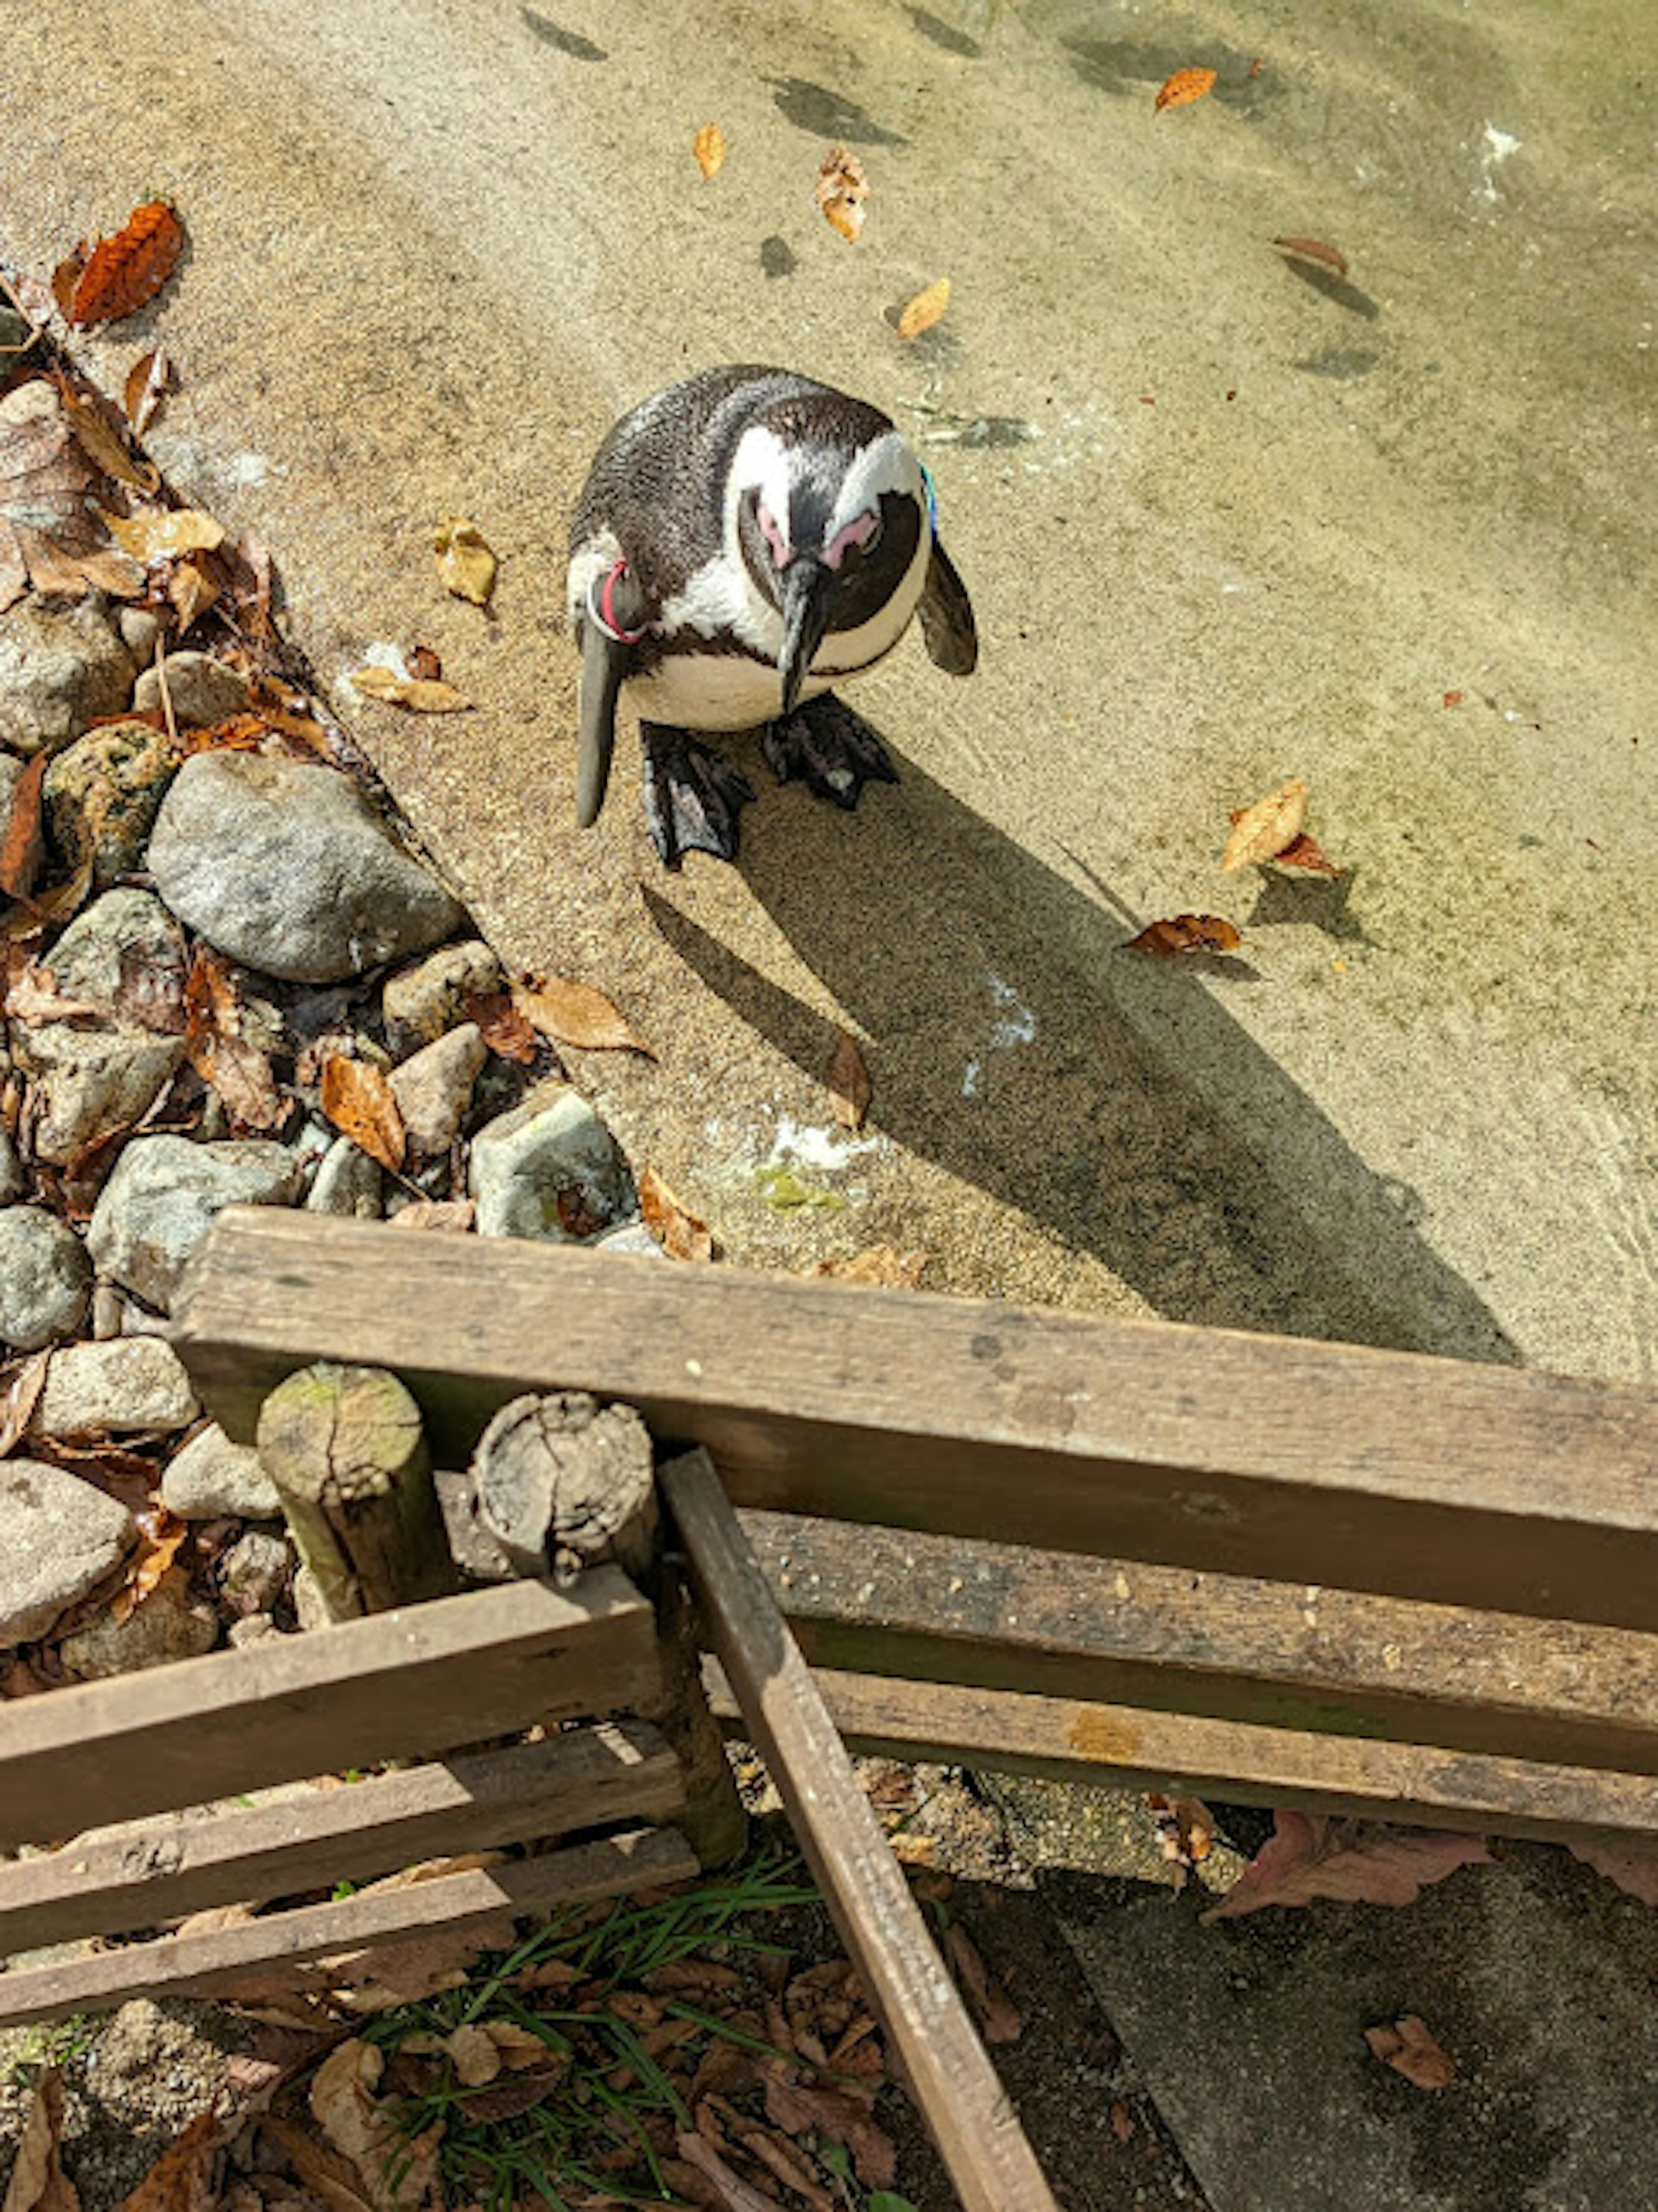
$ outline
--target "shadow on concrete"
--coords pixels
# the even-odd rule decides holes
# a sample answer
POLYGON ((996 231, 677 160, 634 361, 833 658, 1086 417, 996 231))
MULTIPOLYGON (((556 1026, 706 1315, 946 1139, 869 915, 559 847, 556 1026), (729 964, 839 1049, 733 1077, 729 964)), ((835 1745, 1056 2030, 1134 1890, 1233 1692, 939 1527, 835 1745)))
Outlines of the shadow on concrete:
MULTIPOLYGON (((1095 1254, 1168 1319, 1354 1340, 1504 1363, 1519 1356, 1486 1306, 1419 1234, 1424 1209, 1415 1193, 1370 1169, 1319 1108, 1232 1017, 1222 996, 1262 987, 1254 969, 1212 960, 1205 976, 1122 949, 1144 921, 1079 861, 1092 896, 1019 847, 909 763, 897 787, 869 789, 854 816, 772 783, 751 737, 726 741, 762 796, 745 815, 742 874, 805 963, 863 1034, 875 1088, 874 1125, 903 1147, 1026 1212, 1074 1249, 1095 1254)), ((744 1021, 817 1081, 835 1045, 836 1026, 709 933, 674 901, 675 879, 663 875, 645 888, 646 908, 672 948, 744 1021)), ((1286 884, 1270 890, 1256 918, 1310 920, 1344 934, 1339 890, 1286 884)))

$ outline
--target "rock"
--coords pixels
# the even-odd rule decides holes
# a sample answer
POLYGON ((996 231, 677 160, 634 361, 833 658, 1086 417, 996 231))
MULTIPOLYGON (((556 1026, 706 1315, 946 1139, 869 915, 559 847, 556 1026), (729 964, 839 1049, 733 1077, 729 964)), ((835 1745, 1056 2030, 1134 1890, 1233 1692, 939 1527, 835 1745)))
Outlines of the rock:
POLYGON ((327 983, 428 948, 462 923, 463 910, 437 881, 398 847, 356 784, 332 769, 244 753, 209 750, 186 761, 162 804, 147 858, 167 904, 222 952, 288 981, 327 983))
MULTIPOLYGON (((168 696, 178 726, 207 727, 246 711, 250 696, 249 681, 236 670, 207 654, 191 650, 167 654, 163 662, 168 696)), ((132 704, 139 713, 162 708, 161 674, 153 665, 138 676, 132 704)))
POLYGON ((623 1222, 637 1209, 637 1197, 629 1165, 604 1121, 570 1085, 550 1080, 534 1088, 515 1109, 485 1125, 473 1137, 469 1184, 478 1206, 475 1227, 480 1235, 513 1236, 562 1242, 586 1242, 623 1222))
POLYGON ((305 1203, 307 1210, 335 1217, 379 1219, 383 1211, 382 1171, 378 1163, 348 1138, 340 1135, 331 1146, 320 1164, 305 1203))
POLYGON ((135 871, 142 865, 145 846, 166 789, 179 767, 178 757, 165 733, 137 721, 100 727, 77 739, 55 758, 46 774, 44 795, 48 830, 53 847, 65 863, 78 860, 91 836, 95 886, 106 885, 114 876, 135 871))
POLYGON ((10 1206, 24 1195, 29 1187, 28 1179, 20 1158, 15 1140, 3 1127, 0 1127, 0 1206, 10 1206))
POLYGON ((232 1623, 227 1632, 227 1641, 233 1648, 240 1649, 281 1633, 269 1613, 257 1613, 232 1623))
POLYGON ((135 670, 131 656, 106 611, 102 595, 91 592, 69 608, 27 598, 0 617, 0 744, 27 757, 45 748, 53 750, 80 734, 94 717, 119 711, 127 702, 135 670))
POLYGON ((301 1632, 329 1627, 331 1620, 319 1586, 310 1569, 301 1565, 295 1573, 293 1588, 293 1597, 297 1626, 301 1632))
POLYGON ((162 1434, 187 1426, 201 1412, 185 1370, 172 1346, 158 1337, 141 1336, 76 1344, 53 1352, 49 1359, 44 1390, 29 1423, 29 1434, 54 1438, 117 1432, 162 1434))
POLYGON ((31 1206, 10 1206, 0 1210, 0 1340, 19 1351, 33 1351, 78 1329, 85 1317, 93 1274, 85 1249, 72 1230, 58 1218, 31 1206))
POLYGON ((285 1537, 263 1530, 250 1529, 224 1554, 220 1565, 221 1587, 227 1602, 241 1615, 268 1613, 286 1589, 295 1559, 285 1537))
POLYGON ((466 1018, 465 1006, 469 996, 501 990, 505 980, 501 963, 489 946, 478 939, 443 946, 418 964, 387 980, 381 1001, 390 1031, 402 1041, 433 1042, 466 1018))
POLYGON ((286 1205, 296 1195, 301 1170, 290 1149, 268 1139, 197 1144, 173 1134, 138 1138, 127 1146, 99 1198, 88 1230, 88 1246, 99 1272, 167 1312, 189 1259, 221 1209, 229 1204, 286 1205))
POLYGON ((161 1495, 164 1504, 179 1517, 191 1521, 228 1518, 260 1520, 281 1517, 282 1504, 253 1447, 235 1444, 216 1423, 203 1430, 173 1455, 162 1474, 161 1495))
POLYGON ((51 949, 46 961, 61 994, 92 1003, 106 1012, 112 1012, 120 988, 124 963, 185 968, 185 950, 183 934, 154 892, 125 886, 106 890, 76 917, 51 949))
POLYGON ((0 1650, 43 1635, 67 1607, 112 1572, 125 1556, 135 1532, 129 1510, 96 1486, 62 1470, 24 1457, 0 1461, 0 1650))
POLYGON ((17 351, 28 342, 29 326, 23 316, 9 306, 0 303, 0 352, 14 358, 17 351))
POLYGON ((24 770, 24 763, 15 754, 0 750, 0 830, 9 823, 16 787, 24 770))
POLYGON ((161 627, 158 617, 149 609, 123 604, 117 612, 118 628, 135 661, 141 668, 152 660, 161 627))
POLYGON ((662 1246, 642 1221, 633 1221, 610 1231, 593 1240, 596 1249, 650 1258, 666 1259, 668 1255, 662 1246))
POLYGON ((195 1611, 164 1581, 123 1620, 108 1614, 64 1638, 58 1648, 67 1668, 84 1680, 107 1678, 199 1656, 212 1649, 218 1640, 217 1623, 208 1614, 195 1611))
POLYGON ((475 1081, 489 1054, 477 1024, 466 1021, 418 1051, 392 1072, 391 1085, 410 1141, 416 1153, 429 1157, 446 1152, 457 1133, 471 1100, 475 1081))
POLYGON ((92 1301, 90 1334, 94 1340, 111 1340, 125 1334, 125 1318, 130 1310, 128 1299, 113 1285, 100 1282, 94 1285, 92 1301))
POLYGON ((15 428, 30 422, 57 419, 62 413, 55 387, 43 377, 32 378, 0 398, 0 424, 15 428))

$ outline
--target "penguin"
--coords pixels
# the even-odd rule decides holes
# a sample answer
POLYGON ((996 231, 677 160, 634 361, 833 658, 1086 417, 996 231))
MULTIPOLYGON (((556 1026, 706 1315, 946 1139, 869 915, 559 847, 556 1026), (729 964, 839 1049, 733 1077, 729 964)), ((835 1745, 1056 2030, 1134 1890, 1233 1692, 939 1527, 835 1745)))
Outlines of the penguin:
POLYGON ((852 810, 866 782, 897 781, 877 734, 834 695, 835 687, 877 665, 894 649, 918 612, 928 654, 941 669, 964 677, 977 665, 976 629, 968 592, 938 538, 932 482, 907 441, 879 409, 785 369, 738 365, 707 370, 647 398, 613 426, 597 452, 572 521, 568 603, 581 658, 576 814, 583 829, 597 820, 606 790, 619 700, 639 714, 647 821, 662 862, 674 870, 690 849, 736 860, 741 809, 756 797, 749 781, 702 736, 759 726, 762 753, 780 784, 799 777, 816 795, 852 810))

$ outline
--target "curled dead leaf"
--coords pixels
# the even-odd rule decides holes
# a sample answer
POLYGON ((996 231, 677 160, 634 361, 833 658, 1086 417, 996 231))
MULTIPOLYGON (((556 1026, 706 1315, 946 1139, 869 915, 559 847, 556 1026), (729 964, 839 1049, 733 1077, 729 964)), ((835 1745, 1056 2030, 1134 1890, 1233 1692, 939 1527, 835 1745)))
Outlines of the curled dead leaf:
POLYGON ((1275 858, 1301 834, 1308 803, 1308 788, 1303 780, 1295 777, 1232 815, 1232 829, 1219 863, 1222 872, 1230 872, 1275 858))
POLYGON ((118 2212, 216 2212, 221 2200, 217 2183, 223 2147, 237 2124, 226 2122, 211 2110, 197 2114, 122 2203, 118 2212))
POLYGON ((908 342, 938 324, 947 310, 951 293, 951 281, 947 276, 938 279, 913 297, 905 307, 897 323, 897 335, 908 342))
POLYGON ((79 2192, 64 2173, 59 2157, 64 2114, 64 2091, 61 2069, 48 2065, 40 2075, 5 2196, 5 2212, 82 2212, 79 2192))
POLYGON ((1217 82, 1217 71, 1212 68, 1194 66, 1178 70, 1169 77, 1155 95, 1154 110, 1160 112, 1166 109, 1193 103, 1205 97, 1217 82))
POLYGON ((164 396, 177 386, 174 363, 164 349, 157 348, 138 357, 127 374, 123 394, 125 410, 135 437, 142 438, 156 414, 164 396))
POLYGON ((92 465, 103 474, 121 483, 150 495, 155 491, 161 480, 159 472, 149 462, 131 456, 116 424, 119 417, 111 418, 100 398, 78 392, 62 377, 58 380, 61 414, 92 465))
POLYGON ((872 1097, 872 1085, 859 1046, 848 1031, 840 1030, 826 1078, 831 1112, 838 1123, 853 1132, 862 1130, 872 1097))
POLYGON ((1344 872, 1327 856, 1311 836, 1303 831, 1281 851, 1274 855, 1268 865, 1282 869, 1338 878, 1344 872))
POLYGON ((356 691, 372 699, 422 713, 449 713, 466 709, 471 703, 447 682, 404 675, 378 665, 369 665, 350 672, 350 680, 356 691))
POLYGON ((193 552, 214 550, 224 542, 225 530, 213 517, 200 510, 155 508, 129 518, 108 514, 103 518, 112 537, 133 559, 149 564, 193 552))
POLYGON ((30 761, 16 781, 3 833, 0 837, 0 892, 15 900, 27 901, 33 890, 46 852, 42 806, 44 780, 51 758, 44 749, 30 761))
POLYGON ((450 515, 439 523, 433 539, 440 582, 450 593, 481 607, 487 606, 494 588, 498 566, 496 557, 473 521, 450 515))
POLYGON ((537 977, 512 987, 512 1003, 531 1024, 553 1042, 584 1049, 631 1049, 654 1059, 650 1048, 638 1037, 611 999, 592 986, 563 977, 537 977))
POLYGON ((438 2148, 444 2131, 441 2123, 411 2138, 398 2124, 398 2108, 392 2100, 381 2100, 374 2094, 386 2063, 383 2050, 354 2037, 339 2045, 320 2064, 309 2092, 311 2112, 335 2147, 349 2160, 368 2187, 368 2200, 378 2212, 421 2212, 441 2200, 438 2175, 438 2148))
POLYGON ((321 1108, 327 1120, 392 1173, 401 1170, 406 1149, 406 1133, 388 1076, 367 1062, 336 1053, 324 1062, 319 1089, 321 1108))
POLYGON ((711 123, 701 127, 693 141, 693 153, 705 179, 712 178, 723 165, 726 155, 726 142, 724 132, 717 124, 711 123))
POLYGON ((821 1262, 811 1271, 814 1276, 837 1279, 869 1285, 915 1290, 931 1255, 924 1251, 901 1252, 890 1245, 878 1245, 847 1258, 821 1262))
POLYGON ((172 273, 184 242, 184 228, 170 204, 158 199, 137 207, 121 230, 99 241, 88 253, 83 245, 71 260, 85 256, 69 289, 64 312, 71 323, 80 326, 120 319, 131 313, 157 295, 172 273))
POLYGON ((1322 240, 1298 236, 1276 236, 1272 242, 1276 247, 1300 259, 1315 263, 1333 270, 1337 276, 1345 277, 1349 268, 1347 258, 1338 248, 1322 240))
POLYGON ((1242 941, 1237 927, 1224 917, 1186 913, 1151 923, 1124 946, 1162 958, 1195 953, 1228 953, 1236 950, 1242 941))
POLYGON ((713 1239, 706 1224, 686 1209, 657 1171, 647 1164, 641 1168, 636 1179, 641 1212, 648 1228, 670 1257, 686 1261, 708 1262, 713 1259, 713 1239))
POLYGON ((1442 1881, 1462 1865, 1490 1861, 1490 1853, 1482 1838, 1443 1832, 1403 1829, 1278 1808, 1274 1814, 1275 1831, 1222 1901, 1202 1916, 1206 1922, 1237 1917, 1267 1905, 1303 1905, 1320 1897, 1398 1905, 1413 1903, 1422 1887, 1442 1881))
POLYGON ((1418 2015, 1408 2014, 1364 2029, 1365 2039, 1373 2053, 1420 2089, 1436 2091, 1443 2088, 1455 2077, 1455 2062, 1438 2043, 1418 2015))
POLYGON ((286 1118, 287 1104, 276 1084, 270 1055, 247 1032, 245 1006, 236 973, 227 960, 203 946, 197 948, 184 985, 185 1055, 201 1077, 217 1094, 234 1122, 259 1130, 273 1130, 286 1118))
POLYGON ((1023 2033, 1023 2017, 993 1977, 963 1925, 953 1919, 945 1934, 950 1959, 966 1992, 985 2042, 991 2044, 1014 2041, 1023 2033))
POLYGON ((870 185, 862 162, 844 146, 836 146, 825 156, 820 167, 815 191, 817 203, 830 226, 850 242, 856 242, 865 219, 870 185))

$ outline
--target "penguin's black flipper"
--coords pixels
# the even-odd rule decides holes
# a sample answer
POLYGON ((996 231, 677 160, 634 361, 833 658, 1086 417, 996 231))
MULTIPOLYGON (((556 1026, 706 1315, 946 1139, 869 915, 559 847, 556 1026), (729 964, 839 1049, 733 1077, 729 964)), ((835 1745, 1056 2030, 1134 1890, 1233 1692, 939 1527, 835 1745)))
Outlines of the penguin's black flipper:
POLYGON ((811 792, 847 811, 855 808, 864 784, 873 781, 896 784, 899 778, 881 741, 869 725, 831 694, 824 693, 796 709, 792 714, 766 725, 760 732, 761 748, 780 785, 798 776, 811 792))
POLYGON ((924 641, 930 658, 941 670, 959 677, 973 673, 977 659, 976 625, 966 587, 939 541, 935 535, 919 609, 924 641))
MULTIPOLYGON (((629 643, 599 620, 591 602, 581 621, 582 665, 580 688, 576 817, 579 828, 590 828, 598 817, 605 796, 615 740, 615 714, 618 694, 629 671, 629 643)), ((610 609, 621 628, 630 631, 643 625, 647 611, 644 595, 625 569, 611 578, 610 609)))
POLYGON ((642 721, 643 793, 647 825, 665 866, 677 872, 685 852, 700 848, 726 862, 736 860, 740 842, 740 809, 756 796, 746 778, 721 756, 683 729, 642 721))

